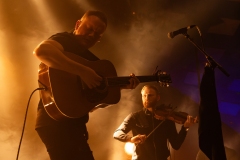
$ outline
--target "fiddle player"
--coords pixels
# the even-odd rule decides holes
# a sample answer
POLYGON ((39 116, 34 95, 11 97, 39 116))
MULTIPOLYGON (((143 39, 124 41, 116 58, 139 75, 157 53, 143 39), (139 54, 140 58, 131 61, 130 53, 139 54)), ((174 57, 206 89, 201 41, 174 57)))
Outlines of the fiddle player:
POLYGON ((181 147, 182 144, 185 139, 187 132, 190 126, 196 123, 197 119, 192 117, 188 115, 186 120, 178 133, 175 124, 175 122, 160 116, 156 116, 159 118, 155 118, 153 111, 160 99, 160 96, 158 90, 155 86, 150 85, 146 85, 142 88, 141 93, 142 97, 143 109, 127 116, 119 127, 114 133, 113 137, 118 140, 124 142, 130 142, 134 143, 134 151, 132 156, 132 160, 166 160, 170 156, 170 152, 168 148, 167 142, 169 142, 174 149, 177 150, 181 147), (161 123, 157 129, 152 132, 153 130, 159 123, 161 123), (132 136, 128 134, 132 130, 132 136))

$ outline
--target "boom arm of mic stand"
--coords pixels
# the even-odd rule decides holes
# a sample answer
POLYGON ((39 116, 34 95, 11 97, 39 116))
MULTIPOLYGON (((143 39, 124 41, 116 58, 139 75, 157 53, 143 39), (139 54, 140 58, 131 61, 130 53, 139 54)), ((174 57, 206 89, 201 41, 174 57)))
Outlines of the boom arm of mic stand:
POLYGON ((227 72, 224 68, 220 65, 210 56, 200 47, 195 43, 193 41, 187 33, 182 35, 186 36, 184 37, 186 38, 196 47, 203 53, 210 64, 214 67, 216 66, 217 67, 228 77, 231 75, 228 73, 227 72))

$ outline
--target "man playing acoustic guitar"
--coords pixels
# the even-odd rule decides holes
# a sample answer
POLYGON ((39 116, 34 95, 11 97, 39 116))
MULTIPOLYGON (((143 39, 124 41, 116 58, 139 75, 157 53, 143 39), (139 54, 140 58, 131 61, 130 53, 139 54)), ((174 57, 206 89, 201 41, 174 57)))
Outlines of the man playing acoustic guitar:
MULTIPOLYGON (((88 138, 88 133, 86 127, 89 117, 88 113, 92 108, 91 104, 97 104, 98 99, 91 101, 94 101, 85 104, 91 106, 86 109, 84 105, 70 109, 72 105, 72 100, 79 99, 77 96, 69 96, 69 101, 62 96, 63 92, 60 90, 62 88, 70 93, 75 88, 67 87, 68 79, 65 75, 69 76, 69 83, 78 83, 79 85, 75 87, 81 96, 85 97, 86 94, 93 89, 99 87, 103 82, 103 77, 93 68, 88 63, 100 60, 87 49, 93 46, 99 41, 107 27, 107 18, 101 11, 87 11, 81 19, 77 21, 73 32, 64 32, 53 35, 48 39, 42 42, 34 49, 33 53, 41 62, 39 73, 39 84, 46 89, 40 92, 41 98, 39 103, 36 124, 36 130, 46 147, 51 160, 93 160, 94 158, 91 150, 87 142, 88 138), (77 115, 76 109, 83 109, 83 113, 77 115), (55 83, 59 82, 63 87, 56 87, 55 83), (88 92, 83 90, 87 88, 88 92), (61 75, 57 77, 58 73, 61 75)), ((139 80, 131 73, 129 80, 129 84, 121 86, 121 89, 134 89, 139 84, 139 80)))

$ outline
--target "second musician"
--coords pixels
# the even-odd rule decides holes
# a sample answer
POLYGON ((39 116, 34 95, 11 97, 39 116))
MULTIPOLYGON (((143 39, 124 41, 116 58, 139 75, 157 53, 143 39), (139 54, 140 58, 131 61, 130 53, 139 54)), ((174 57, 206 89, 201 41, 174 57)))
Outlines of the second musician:
POLYGON ((155 86, 147 85, 142 88, 141 93, 142 95, 143 109, 137 112, 131 114, 127 116, 119 127, 114 133, 114 138, 120 141, 125 142, 130 142, 135 143, 134 147, 134 151, 132 156, 132 160, 166 160, 170 156, 170 152, 168 148, 167 143, 169 141, 172 147, 177 151, 181 146, 186 137, 187 131, 192 124, 196 123, 197 119, 191 116, 187 116, 186 120, 182 126, 181 130, 178 133, 175 124, 175 122, 164 117, 160 118, 161 117, 155 118, 152 110, 156 107, 157 103, 160 99, 160 96, 158 90, 155 86), (130 136, 128 133, 132 131, 133 136, 130 136), (160 122, 162 124, 158 127, 157 127, 160 122), (158 129, 154 130, 155 126, 158 129))

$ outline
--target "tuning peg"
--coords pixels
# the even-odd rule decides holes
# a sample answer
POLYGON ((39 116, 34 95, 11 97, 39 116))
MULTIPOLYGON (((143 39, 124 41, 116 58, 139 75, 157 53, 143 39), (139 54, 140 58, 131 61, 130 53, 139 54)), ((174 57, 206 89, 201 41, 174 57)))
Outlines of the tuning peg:
POLYGON ((169 87, 170 86, 169 83, 167 83, 159 81, 160 88, 161 87, 169 87))

